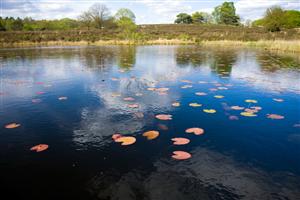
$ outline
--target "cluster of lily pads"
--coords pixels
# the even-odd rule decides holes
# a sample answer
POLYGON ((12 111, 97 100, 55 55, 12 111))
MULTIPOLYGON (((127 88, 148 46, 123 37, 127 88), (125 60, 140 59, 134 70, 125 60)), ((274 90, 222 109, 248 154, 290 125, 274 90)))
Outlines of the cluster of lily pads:
MULTIPOLYGON (((113 134, 112 138, 115 142, 120 143, 124 146, 131 145, 135 143, 136 142, 136 138, 132 136, 124 136, 118 133, 114 134, 113 134)), ((172 159, 173 158, 179 160, 183 160, 191 158, 191 154, 185 151, 173 151, 172 159)), ((178 137, 170 139, 174 145, 185 145, 189 143, 190 141, 188 138, 178 137)), ((159 131, 153 130, 149 130, 151 131, 144 132, 143 135, 145 137, 149 140, 153 140, 157 138, 160 134, 159 131)), ((201 128, 195 127, 191 128, 187 128, 185 132, 187 133, 191 133, 197 135, 202 135, 205 131, 201 128)), ((155 116, 155 117, 160 120, 172 120, 172 115, 166 114, 159 114, 155 116)))
MULTIPOLYGON (((252 99, 246 99, 245 102, 250 104, 248 107, 244 107, 236 105, 230 107, 229 109, 241 111, 240 114, 245 117, 255 117, 260 110, 263 108, 259 106, 249 106, 252 104, 257 104, 259 101, 252 99)), ((136 142, 136 138, 133 136, 124 136, 118 133, 113 134, 112 138, 115 142, 119 143, 124 146, 131 145, 136 142)), ((180 151, 174 151, 172 157, 173 158, 179 160, 184 160, 190 158, 191 156, 190 152, 180 151)), ((170 88, 162 87, 150 87, 146 90, 155 92, 159 95, 167 95, 170 88)), ((155 140, 159 135, 159 131, 155 130, 150 130, 142 134, 149 140, 155 140)), ((190 141, 188 138, 179 137, 170 139, 172 140, 174 145, 187 145, 190 141)), ((195 127, 186 129, 186 133, 192 133, 196 135, 202 135, 205 131, 201 128, 195 127)), ((233 84, 227 84, 225 88, 221 83, 215 83, 216 88, 209 88, 210 91, 226 90, 233 84)), ((155 116, 158 120, 172 120, 172 115, 168 114, 159 114, 155 116)), ((276 114, 267 114, 267 118, 274 119, 284 119, 284 116, 276 114)), ((193 86, 191 81, 187 80, 181 80, 181 82, 188 83, 188 85, 181 86, 182 89, 192 88, 193 86)), ((212 114, 218 112, 214 109, 207 108, 202 110, 203 112, 212 114)), ((197 102, 188 103, 190 107, 200 107, 203 105, 197 102)), ((126 105, 130 108, 138 108, 140 104, 134 103, 126 105)), ((136 100, 132 97, 126 97, 122 99, 125 101, 133 101, 136 100)), ((172 105, 174 107, 180 107, 182 103, 178 102, 173 102, 172 105)), ((204 92, 196 92, 195 95, 200 96, 204 96, 208 94, 204 92)), ((138 112, 134 114, 139 118, 143 118, 143 113, 138 112)), ((214 98, 221 99, 226 96, 220 95, 214 95, 214 98)), ((229 119, 232 120, 238 120, 238 116, 230 116, 229 119)), ((283 99, 274 98, 273 100, 277 102, 283 102, 283 99)), ((121 96, 121 94, 112 94, 113 97, 121 96)), ((199 81, 200 85, 208 82, 203 81, 199 81)), ((112 80, 116 81, 119 79, 115 78, 112 80)), ((140 92, 138 96, 143 96, 140 92)))
MULTIPOLYGON (((253 117, 257 116, 257 113, 263 109, 259 106, 249 106, 258 103, 258 101, 253 99, 248 99, 244 102, 249 103, 248 107, 237 106, 239 105, 230 106, 229 109, 234 110, 240 111, 240 115, 247 117, 253 117)), ((118 133, 113 134, 112 138, 115 142, 120 143, 124 146, 130 145, 136 143, 136 138, 132 136, 124 136, 118 133)), ((182 160, 190 158, 191 154, 187 152, 183 151, 174 151, 172 157, 175 159, 182 160)), ((150 91, 155 92, 159 95, 167 95, 170 88, 164 87, 148 87, 147 90, 150 91)), ((179 137, 171 139, 174 145, 184 145, 189 144, 190 140, 186 138, 179 137)), ((159 131, 151 130, 144 133, 143 132, 143 136, 150 140, 156 139, 159 135, 159 131)), ((231 84, 227 84, 213 83, 217 87, 208 89, 212 92, 220 90, 226 90, 233 85, 231 84)), ((130 97, 124 97, 123 100, 129 102, 127 105, 128 108, 139 108, 139 104, 134 102, 136 98, 130 97)), ((185 133, 192 133, 196 135, 202 135, 205 131, 201 128, 196 127, 192 128, 188 128, 185 133)), ((39 152, 46 150, 49 146, 46 144, 40 144, 33 146, 30 150, 34 151, 39 152)), ((155 116, 158 120, 172 120, 172 115, 168 114, 159 114, 155 116)), ((17 128, 21 126, 21 124, 14 122, 6 125, 5 124, 5 128, 10 129, 17 128)), ((180 87, 183 89, 192 88, 192 81, 186 80, 182 80, 180 81, 187 84, 180 87)), ((284 116, 276 114, 267 114, 267 118, 274 119, 284 119, 284 116)), ((205 108, 202 112, 213 114, 217 112, 215 109, 205 108)), ((195 102, 191 102, 188 106, 195 107, 202 107, 202 104, 195 102)), ((133 114, 138 118, 143 118, 144 114, 141 112, 137 112, 133 114)), ((36 98, 32 99, 32 103, 40 103, 42 99, 36 98)), ((182 103, 178 102, 173 102, 172 105, 174 107, 180 107, 182 103)), ((204 96, 209 94, 202 92, 196 92, 195 95, 200 96, 204 96)), ((69 98, 65 96, 62 96, 57 99, 63 102, 69 98)), ((229 116, 229 120, 238 120, 238 116, 229 116)), ((214 98, 221 99, 226 96, 220 95, 214 95, 214 98)), ((115 97, 121 97, 121 94, 117 93, 114 93, 110 96, 115 97)), ((277 98, 273 98, 274 101, 278 102, 282 102, 285 100, 277 98)), ((111 78, 112 81, 118 81, 120 78, 111 78)), ((36 93, 38 96, 45 93, 41 91, 36 93)), ((204 81, 200 81, 197 83, 202 84, 209 83, 204 81)), ((142 93, 136 93, 135 96, 142 96, 142 93)), ((41 81, 36 84, 43 84, 41 81)), ((47 85, 45 86, 49 87, 52 85, 47 85)))

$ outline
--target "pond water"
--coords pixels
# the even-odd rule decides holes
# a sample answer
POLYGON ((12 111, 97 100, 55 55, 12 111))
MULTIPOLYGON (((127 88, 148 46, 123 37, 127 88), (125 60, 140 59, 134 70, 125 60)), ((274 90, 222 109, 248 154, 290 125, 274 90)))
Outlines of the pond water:
POLYGON ((168 200, 211 199, 299 199, 300 193, 300 60, 299 55, 288 55, 248 49, 219 49, 190 46, 113 46, 94 47, 56 47, 0 50, 1 67, 0 110, 0 178, 2 196, 50 199, 59 198, 88 199, 164 199, 168 200), (112 135, 117 133, 135 138, 137 142, 126 146, 112 139, 112 135), (192 156, 185 160, 177 160, 172 157, 174 151, 184 151, 192 156), (142 133, 151 130, 159 131, 159 136, 150 141, 142 133), (188 138, 190 143, 183 145, 174 145, 171 138, 188 138), (186 129, 195 127, 203 128, 204 134, 185 133, 186 129), (39 152, 30 150, 34 145, 47 144, 49 148, 39 152), (160 120, 155 116, 159 114, 173 115, 171 120, 160 120))

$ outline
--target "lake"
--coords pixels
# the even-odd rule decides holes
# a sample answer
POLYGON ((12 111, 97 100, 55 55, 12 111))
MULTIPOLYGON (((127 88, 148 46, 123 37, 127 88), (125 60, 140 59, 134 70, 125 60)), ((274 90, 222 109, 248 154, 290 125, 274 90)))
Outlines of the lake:
POLYGON ((299 199, 300 193, 300 56, 296 54, 287 54, 254 49, 206 48, 194 46, 92 46, 88 47, 56 47, 9 49, 0 49, 1 68, 0 109, 0 177, 2 196, 9 195, 10 198, 53 199, 57 198, 90 199, 156 199, 176 200, 241 199, 299 199))

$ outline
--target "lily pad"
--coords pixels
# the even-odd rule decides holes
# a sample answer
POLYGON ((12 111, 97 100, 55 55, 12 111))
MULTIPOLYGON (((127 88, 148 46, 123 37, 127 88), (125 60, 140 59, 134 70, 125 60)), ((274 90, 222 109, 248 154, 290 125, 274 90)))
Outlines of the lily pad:
POLYGON ((157 119, 162 120, 172 120, 172 115, 166 114, 159 114, 155 116, 157 119))
POLYGON ((174 151, 172 157, 173 158, 177 160, 185 160, 191 158, 191 154, 187 152, 183 151, 174 151))
POLYGON ((46 151, 44 150, 48 149, 49 146, 46 144, 40 144, 35 146, 34 146, 29 149, 32 151, 41 152, 42 151, 46 151))
POLYGON ((125 146, 133 144, 136 142, 136 138, 131 136, 122 136, 124 137, 120 137, 115 140, 115 142, 117 142, 121 143, 122 146, 125 146))
POLYGON ((267 118, 274 119, 284 119, 284 116, 276 114, 267 114, 267 118))
POLYGON ((193 128, 189 128, 184 131, 187 133, 192 133, 196 135, 200 135, 204 134, 204 129, 195 127, 193 128))
POLYGON ((180 103, 179 102, 176 102, 172 103, 172 106, 177 107, 181 106, 180 105, 180 103))
POLYGON ((201 107, 202 105, 203 104, 194 103, 190 103, 189 106, 194 107, 201 107))
POLYGON ((253 117, 258 116, 252 112, 242 112, 240 113, 242 116, 249 117, 253 117))
POLYGON ((5 125, 5 128, 10 129, 16 128, 21 126, 21 124, 15 123, 12 123, 5 125))
POLYGON ((213 97, 221 99, 222 98, 224 98, 224 96, 220 95, 216 95, 213 97))
POLYGON ((189 139, 185 138, 174 138, 170 139, 172 140, 174 145, 184 145, 189 143, 191 141, 189 139))
POLYGON ((196 92, 195 94, 199 96, 203 96, 207 95, 207 93, 201 92, 196 92))
POLYGON ((217 112, 216 111, 215 109, 214 109, 203 109, 204 112, 212 114, 217 112))
POLYGON ((159 136, 159 132, 157 131, 151 130, 153 131, 148 131, 144 133, 143 134, 144 137, 147 137, 148 140, 152 140, 158 137, 159 136))
POLYGON ((243 110, 244 108, 245 107, 235 106, 234 106, 229 107, 233 110, 243 110))
POLYGON ((246 99, 248 100, 245 100, 245 102, 250 103, 257 103, 257 100, 250 99, 246 99))

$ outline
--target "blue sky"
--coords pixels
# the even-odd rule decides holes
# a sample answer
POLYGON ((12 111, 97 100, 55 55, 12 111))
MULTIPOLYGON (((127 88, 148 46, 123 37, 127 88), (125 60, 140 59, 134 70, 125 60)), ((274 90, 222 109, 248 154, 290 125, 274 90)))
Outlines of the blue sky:
MULTIPOLYGON (((95 3, 103 3, 109 8, 112 15, 120 8, 129 8, 136 14, 136 21, 138 24, 161 23, 173 23, 176 15, 181 12, 192 13, 196 11, 200 11, 211 12, 214 7, 225 1, 218 0, 127 0, 129 1, 121 0, 108 0, 104 1, 90 0, 0 0, 1 16, 25 17, 30 16, 36 19, 56 19, 66 17, 73 18, 77 18, 82 12, 86 10, 95 3)), ((261 17, 266 9, 271 6, 277 5, 281 6, 285 9, 291 9, 300 10, 300 0, 234 0, 238 15, 244 20, 249 19, 253 20, 261 17)))

